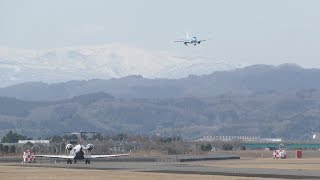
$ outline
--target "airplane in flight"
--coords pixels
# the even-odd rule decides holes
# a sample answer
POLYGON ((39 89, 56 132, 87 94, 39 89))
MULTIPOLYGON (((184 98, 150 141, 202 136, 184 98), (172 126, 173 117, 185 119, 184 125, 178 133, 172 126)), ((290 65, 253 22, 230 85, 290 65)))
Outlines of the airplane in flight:
POLYGON ((92 159, 101 158, 120 157, 124 156, 128 156, 130 154, 124 154, 104 155, 91 155, 90 151, 92 151, 94 147, 94 145, 92 144, 87 144, 87 146, 82 145, 83 142, 82 135, 88 132, 81 132, 79 133, 72 133, 70 134, 75 134, 80 136, 80 144, 74 146, 71 144, 67 144, 66 147, 66 151, 70 152, 69 153, 69 155, 35 155, 35 157, 55 158, 58 159, 65 159, 67 160, 67 164, 72 164, 72 160, 75 164, 79 160, 85 160, 86 165, 87 164, 90 164, 90 160, 92 159))
POLYGON ((190 38, 187 32, 186 34, 186 39, 176 40, 173 42, 177 42, 185 44, 185 46, 188 46, 188 44, 193 44, 195 46, 201 43, 201 42, 208 41, 206 40, 198 40, 197 37, 193 36, 195 37, 190 38))

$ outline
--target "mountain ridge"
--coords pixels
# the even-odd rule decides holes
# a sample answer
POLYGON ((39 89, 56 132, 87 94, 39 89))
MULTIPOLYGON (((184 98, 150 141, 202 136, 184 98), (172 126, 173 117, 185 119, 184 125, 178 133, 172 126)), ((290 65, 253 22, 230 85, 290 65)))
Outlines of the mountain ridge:
POLYGON ((215 72, 208 75, 190 75, 187 77, 179 79, 169 79, 163 78, 151 79, 145 78, 140 75, 129 76, 120 78, 114 78, 107 80, 99 79, 75 81, 71 81, 60 83, 49 84, 40 82, 29 82, 15 85, 3 88, 0 88, 0 96, 14 97, 22 100, 43 101, 55 101, 70 98, 84 94, 88 94, 98 92, 104 92, 116 97, 125 98, 168 98, 187 97, 191 96, 198 97, 208 97, 215 96, 226 93, 247 94, 272 90, 291 90, 314 89, 320 89, 320 84, 316 83, 320 76, 320 69, 304 69, 295 65, 285 64, 280 66, 264 65, 255 65, 228 71, 215 72))

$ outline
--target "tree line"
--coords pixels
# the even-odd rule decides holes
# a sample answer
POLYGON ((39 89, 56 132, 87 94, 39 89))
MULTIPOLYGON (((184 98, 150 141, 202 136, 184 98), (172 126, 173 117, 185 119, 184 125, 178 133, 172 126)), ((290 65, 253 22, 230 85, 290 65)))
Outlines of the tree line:
MULTIPOLYGON (((240 140, 238 141, 225 142, 221 141, 209 142, 198 142, 184 141, 181 136, 165 136, 153 135, 149 136, 145 135, 130 135, 122 133, 108 136, 104 136, 100 133, 94 133, 90 135, 83 135, 82 138, 86 141, 92 143, 93 140, 96 147, 95 149, 99 150, 103 149, 107 152, 110 147, 121 147, 127 151, 132 151, 130 150, 139 151, 159 151, 166 154, 186 154, 196 152, 205 152, 215 150, 222 150, 226 151, 239 150, 245 150, 246 148, 240 140), (197 149, 192 149, 192 144, 196 144, 197 149)), ((78 136, 73 134, 67 134, 59 137, 58 135, 47 137, 46 139, 50 140, 51 147, 55 146, 56 147, 55 151, 63 152, 66 144, 69 143, 75 144, 78 143, 78 136)), ((16 143, 20 140, 31 139, 26 136, 10 131, 1 139, 1 143, 16 143)), ((15 153, 17 150, 17 146, 13 145, 8 145, 0 144, 0 153, 15 153)), ((22 146, 25 148, 35 146, 31 143, 28 143, 22 146)))

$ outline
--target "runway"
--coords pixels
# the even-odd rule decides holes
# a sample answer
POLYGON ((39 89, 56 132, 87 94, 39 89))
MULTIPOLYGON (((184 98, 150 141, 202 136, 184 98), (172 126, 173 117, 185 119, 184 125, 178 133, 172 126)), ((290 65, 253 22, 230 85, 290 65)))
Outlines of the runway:
POLYGON ((283 160, 279 159, 278 160, 262 159, 239 159, 237 160, 210 161, 182 162, 133 162, 110 162, 106 161, 92 162, 92 164, 88 165, 81 163, 69 165, 61 162, 56 164, 48 163, 22 164, 13 163, 7 164, 11 166, 34 167, 41 167, 58 168, 96 170, 112 171, 112 170, 132 172, 157 173, 180 174, 204 175, 234 177, 270 178, 291 179, 320 179, 320 159, 309 159, 298 161, 300 160, 292 159, 283 160))

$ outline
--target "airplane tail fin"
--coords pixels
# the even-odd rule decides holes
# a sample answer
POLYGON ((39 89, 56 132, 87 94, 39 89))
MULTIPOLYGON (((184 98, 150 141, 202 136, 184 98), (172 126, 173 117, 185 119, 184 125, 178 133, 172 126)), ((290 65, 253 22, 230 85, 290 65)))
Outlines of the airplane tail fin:
POLYGON ((189 39, 189 35, 187 31, 186 34, 186 38, 189 39))

